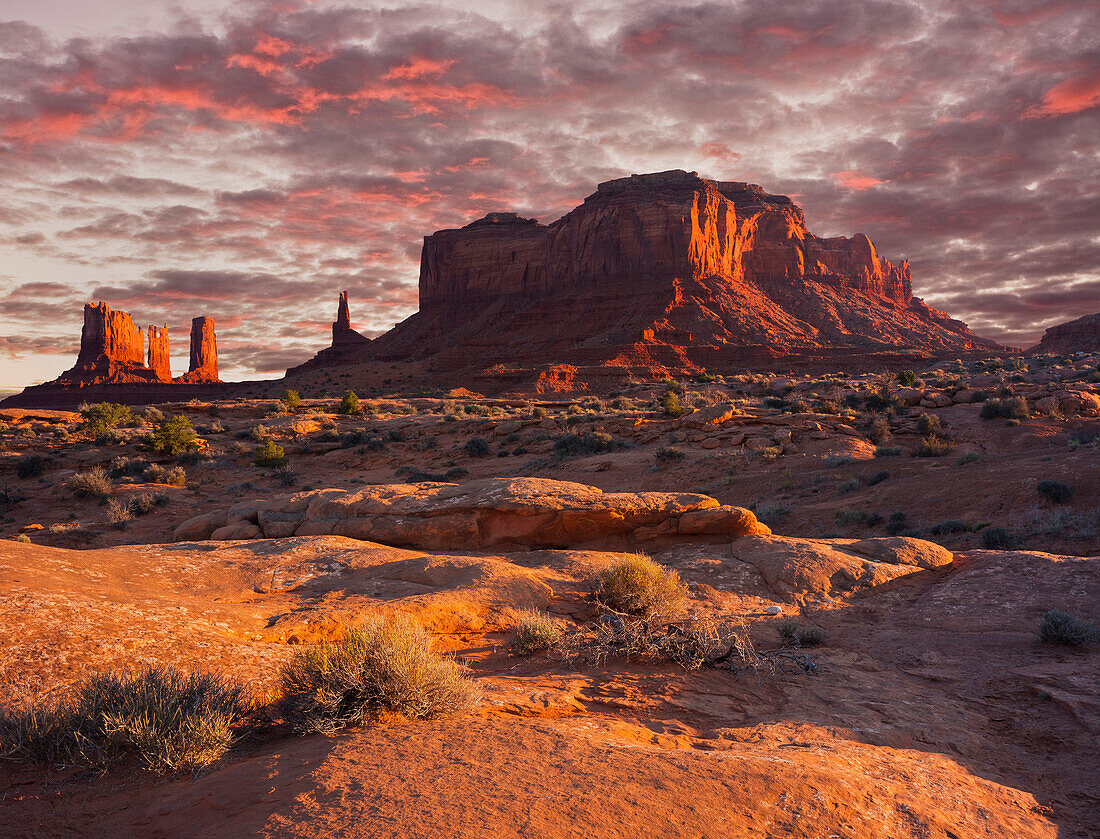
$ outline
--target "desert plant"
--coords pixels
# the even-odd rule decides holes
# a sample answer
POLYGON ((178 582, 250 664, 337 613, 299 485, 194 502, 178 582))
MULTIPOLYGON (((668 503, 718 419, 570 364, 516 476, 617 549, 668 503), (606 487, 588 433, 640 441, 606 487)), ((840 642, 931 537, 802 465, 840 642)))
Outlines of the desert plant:
POLYGON ((370 616, 358 626, 347 631, 341 640, 299 650, 281 670, 282 710, 291 727, 301 733, 330 733, 368 720, 383 712, 396 712, 414 720, 472 709, 480 699, 480 690, 464 676, 460 665, 431 651, 429 635, 409 616, 398 614, 386 617, 370 616))
POLYGON ((859 480, 855 478, 850 478, 838 483, 837 487, 838 493, 845 494, 859 489, 861 484, 859 480))
POLYGON ((156 429, 146 443, 146 447, 150 450, 163 455, 176 456, 182 453, 195 450, 197 443, 197 436, 189 419, 181 414, 159 422, 156 429))
POLYGON ((950 452, 954 444, 950 441, 939 437, 933 433, 922 438, 920 445, 914 453, 915 457, 940 457, 950 452))
POLYGON ((754 513, 758 521, 769 526, 775 525, 785 517, 791 513, 790 508, 782 505, 766 503, 758 503, 754 509, 754 513))
POLYGON ((165 416, 162 411, 154 406, 147 406, 142 413, 142 419, 150 425, 155 425, 164 420, 165 416))
POLYGON ((131 511, 129 505, 116 499, 112 499, 108 502, 107 509, 107 521, 117 529, 125 529, 127 523, 133 519, 134 515, 131 511))
POLYGON ((889 424, 886 418, 879 416, 874 419, 869 430, 868 435, 872 442, 879 443, 886 441, 891 438, 891 432, 889 424))
POLYGON ((987 549, 1000 550, 1010 549, 1016 546, 1017 542, 1016 538, 1005 529, 1000 527, 989 527, 983 529, 981 538, 982 546, 987 549))
POLYGON ((40 476, 43 472, 47 461, 44 457, 37 455, 31 455, 20 458, 16 461, 16 473, 18 478, 23 479, 27 479, 40 476))
POLYGON ((151 667, 135 675, 99 674, 80 684, 71 699, 57 704, 0 713, 0 751, 7 757, 49 764, 106 768, 134 755, 149 771, 162 772, 197 769, 217 761, 230 748, 237 728, 244 722, 249 710, 242 687, 233 681, 213 676, 185 673, 166 667, 151 667))
POLYGON ((162 482, 174 486, 185 486, 187 482, 187 478, 186 471, 180 466, 176 466, 164 471, 162 478, 162 482))
POLYGON ((880 457, 899 456, 903 451, 897 447, 888 447, 878 446, 874 452, 874 457, 878 458, 880 457))
POLYGON ((913 370, 906 369, 898 372, 896 378, 899 384, 904 387, 911 387, 915 384, 917 377, 913 370))
POLYGON ((955 460, 955 465, 965 465, 971 463, 984 461, 984 457, 982 454, 975 452, 969 452, 961 455, 955 460))
POLYGON ((554 442, 554 452, 560 457, 601 454, 619 450, 626 447, 624 443, 615 439, 611 435, 604 432, 592 432, 582 435, 572 434, 564 436, 554 442))
POLYGON ((1073 491, 1071 487, 1064 483, 1054 480, 1043 480, 1038 483, 1036 487, 1038 493, 1053 503, 1065 503, 1072 497, 1073 491))
POLYGON ((957 520, 945 520, 929 527, 928 532, 933 535, 941 535, 958 533, 968 531, 970 528, 965 522, 957 520))
POLYGON ((842 510, 835 513, 834 520, 837 526, 851 526, 866 523, 868 515, 865 511, 851 510, 842 510))
POLYGON ((682 460, 684 456, 683 452, 678 448, 669 446, 670 447, 660 447, 656 450, 655 457, 657 462, 682 460))
POLYGON ((475 437, 470 439, 466 442, 464 447, 467 455, 476 458, 486 457, 490 452, 489 444, 483 438, 475 437))
POLYGON ((532 410, 531 415, 533 419, 546 419, 547 415, 546 409, 541 407, 537 407, 532 410))
POLYGON ((109 496, 113 485, 106 471, 100 467, 93 467, 87 471, 74 474, 67 484, 77 498, 89 498, 101 500, 109 496))
POLYGON ((1041 641, 1047 643, 1071 646, 1081 646, 1092 642, 1100 638, 1100 631, 1090 622, 1063 611, 1052 609, 1044 614, 1039 624, 1038 635, 1041 641))
POLYGON ((825 642, 825 632, 817 627, 800 625, 796 620, 788 619, 780 623, 777 630, 781 640, 785 646, 801 647, 806 646, 818 646, 825 642))
POLYGON ((283 403, 287 409, 292 411, 298 408, 301 403, 301 398, 299 392, 293 389, 287 389, 284 393, 282 400, 283 403))
POLYGON ((337 412, 344 415, 353 415, 359 413, 359 399, 353 390, 349 389, 344 395, 338 408, 337 412))
POLYGON ((863 482, 870 487, 876 485, 890 478, 890 474, 887 470, 882 470, 870 476, 864 477, 863 482))
POLYGON ((552 648, 561 638, 561 629, 548 614, 535 610, 529 610, 520 614, 509 644, 510 651, 516 656, 528 656, 540 651, 552 648))
POLYGON ((284 449, 273 441, 269 440, 256 448, 254 455, 254 462, 256 466, 264 468, 281 468, 287 463, 287 459, 284 449))
POLYGON ((260 424, 251 428, 248 433, 251 440, 260 443, 273 439, 273 436, 269 428, 264 425, 260 424))
POLYGON ((132 420, 132 414, 129 408, 120 404, 104 402, 93 405, 81 406, 79 411, 83 419, 82 428, 89 438, 95 440, 107 433, 132 420))
POLYGON ((933 434, 941 430, 941 423, 938 416, 930 413, 922 413, 917 420, 916 426, 919 433, 923 435, 933 434))
POLYGON ((989 399, 984 403, 980 412, 980 418, 985 419, 1003 418, 1010 419, 1027 419, 1030 415, 1026 399, 1020 396, 1010 396, 1012 397, 989 399))
POLYGON ((597 571, 594 582, 593 598, 601 607, 617 612, 645 617, 652 620, 665 620, 673 617, 681 611, 686 595, 686 589, 675 571, 671 571, 660 565, 644 554, 638 553, 610 563, 597 571))

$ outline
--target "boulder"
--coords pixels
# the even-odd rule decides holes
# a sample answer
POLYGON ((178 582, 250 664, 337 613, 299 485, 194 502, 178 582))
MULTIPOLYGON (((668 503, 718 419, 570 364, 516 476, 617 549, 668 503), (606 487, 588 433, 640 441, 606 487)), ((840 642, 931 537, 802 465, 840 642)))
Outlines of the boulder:
POLYGON ((698 409, 687 415, 680 420, 681 425, 698 428, 715 425, 719 425, 726 422, 741 412, 732 403, 721 403, 715 405, 698 409))

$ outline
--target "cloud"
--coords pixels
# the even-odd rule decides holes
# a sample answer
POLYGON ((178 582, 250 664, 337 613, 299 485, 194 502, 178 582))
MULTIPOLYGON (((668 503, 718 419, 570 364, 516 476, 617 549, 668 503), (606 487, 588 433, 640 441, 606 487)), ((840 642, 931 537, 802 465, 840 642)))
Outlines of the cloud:
POLYGON ((581 202, 601 181, 635 172, 682 168, 795 196, 819 235, 869 234, 886 258, 912 260, 916 293, 995 338, 1033 344, 1045 323, 1077 317, 1094 304, 1100 196, 1093 169, 1098 122, 1094 7, 1066 2, 872 0, 800 0, 779 4, 637 2, 610 7, 591 0, 488 17, 462 7, 402 5, 378 8, 332 0, 235 4, 203 19, 164 20, 157 30, 61 41, 23 22, 0 24, 0 247, 25 288, 38 280, 58 286, 0 301, 0 328, 62 344, 80 328, 79 302, 93 293, 145 320, 184 330, 195 313, 215 316, 228 367, 241 372, 272 370, 270 358, 302 360, 324 344, 337 291, 351 291, 353 319, 368 333, 383 330, 416 309, 419 247, 426 234, 502 209, 550 222, 581 202))

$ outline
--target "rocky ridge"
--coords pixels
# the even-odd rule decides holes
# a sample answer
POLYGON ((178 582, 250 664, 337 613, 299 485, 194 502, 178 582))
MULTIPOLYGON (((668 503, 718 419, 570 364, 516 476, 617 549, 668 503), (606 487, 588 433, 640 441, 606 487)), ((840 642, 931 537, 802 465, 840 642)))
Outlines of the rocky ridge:
POLYGON ((1048 354, 1059 354, 1064 355, 1080 352, 1100 352, 1100 313, 1095 313, 1048 328, 1039 343, 1027 351, 1029 355, 1048 354))

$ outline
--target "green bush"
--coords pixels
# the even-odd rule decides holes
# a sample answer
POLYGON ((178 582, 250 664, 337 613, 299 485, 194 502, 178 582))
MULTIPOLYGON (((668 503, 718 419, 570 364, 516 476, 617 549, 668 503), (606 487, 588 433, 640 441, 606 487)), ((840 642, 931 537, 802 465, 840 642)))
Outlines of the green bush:
POLYGON ((1100 637, 1100 633, 1092 623, 1060 610, 1052 609, 1045 613, 1040 622, 1038 633, 1040 640, 1047 643, 1071 646, 1080 646, 1091 643, 1100 637))
POLYGON ((1003 418, 1010 419, 1027 419, 1030 415, 1025 397, 1012 396, 1011 397, 990 399, 984 403, 980 412, 980 418, 985 419, 1003 418))
POLYGON ((591 432, 584 435, 570 434, 557 439, 554 444, 554 451, 560 457, 601 454, 620 450, 626 447, 625 443, 617 440, 605 432, 591 432))
POLYGON ((490 452, 490 448, 488 442, 482 438, 475 437, 468 440, 464 447, 468 456, 476 458, 486 457, 490 452))
POLYGON ((1053 480, 1043 480, 1036 485, 1037 492, 1053 503, 1065 503, 1072 497, 1073 491, 1071 487, 1064 483, 1053 480))
POLYGON ((913 370, 906 369, 898 372, 896 377, 899 384, 904 387, 911 387, 915 384, 917 377, 913 370))
POLYGON ((600 606, 617 612, 659 620, 671 619, 681 611, 687 592, 677 573, 663 567, 644 554, 639 553, 613 562, 599 570, 596 575, 593 597, 600 606))
POLYGON ((680 395, 674 390, 668 389, 659 397, 659 406, 662 412, 667 416, 671 418, 679 418, 690 412, 691 409, 684 406, 681 402, 680 395))
POLYGON ((850 478, 840 482, 837 487, 838 493, 845 494, 859 489, 861 485, 859 480, 855 478, 850 478))
POLYGON ((337 642, 300 649, 281 670, 282 710, 290 726, 300 733, 331 733, 369 720, 384 712, 395 712, 411 719, 431 718, 444 714, 469 710, 476 706, 481 696, 477 686, 465 677, 459 665, 432 652, 428 633, 415 621, 406 615, 397 614, 386 618, 371 616, 337 642))
POLYGON ((897 447, 888 447, 878 446, 874 452, 874 457, 878 458, 880 457, 899 456, 903 451, 897 447))
POLYGON ((0 752, 9 757, 55 765, 108 768, 133 756, 152 772, 193 770, 212 764, 225 754, 249 711, 241 685, 215 676, 188 674, 166 667, 151 667, 134 676, 95 675, 78 686, 71 700, 53 705, 0 714, 0 752))
POLYGON ((98 404, 81 407, 79 411, 83 419, 82 428, 89 438, 95 440, 108 432, 132 421, 133 417, 129 408, 120 404, 104 402, 98 404))
POLYGON ((288 410, 293 410, 299 407, 301 403, 301 398, 299 392, 293 389, 287 389, 282 397, 282 401, 288 410))
POLYGON ((825 637, 824 631, 817 627, 809 626, 804 626, 792 619, 782 621, 776 629, 784 646, 793 647, 803 647, 818 646, 824 643, 825 637))
POLYGON ((560 627, 546 614, 533 609, 521 613, 513 632, 509 647, 512 654, 519 656, 528 656, 540 651, 552 648, 558 643, 562 635, 560 627))
POLYGON ((176 456, 182 453, 195 450, 197 446, 197 437, 190 420, 185 416, 179 415, 161 421, 146 443, 146 448, 160 454, 170 456, 176 456))
POLYGON ((254 459, 255 466, 266 468, 280 468, 285 466, 287 462, 287 458, 284 449, 273 441, 269 440, 256 448, 254 459))
POLYGON ((344 395, 338 408, 337 412, 344 415, 353 415, 359 413, 359 399, 353 390, 349 389, 344 395))

